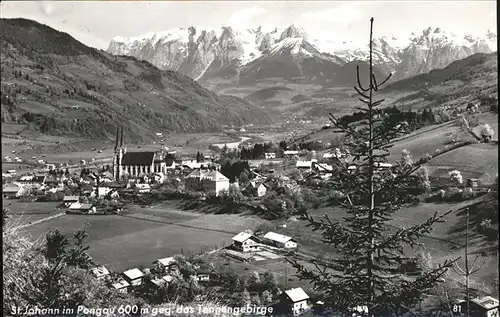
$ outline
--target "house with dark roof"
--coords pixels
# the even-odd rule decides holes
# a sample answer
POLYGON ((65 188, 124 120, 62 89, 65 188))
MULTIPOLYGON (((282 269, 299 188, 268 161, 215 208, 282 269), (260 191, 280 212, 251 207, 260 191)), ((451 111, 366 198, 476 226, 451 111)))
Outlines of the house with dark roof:
POLYGON ((134 176, 138 176, 141 174, 149 174, 154 172, 155 152, 126 152, 123 156, 121 161, 121 165, 122 171, 129 175, 134 176))

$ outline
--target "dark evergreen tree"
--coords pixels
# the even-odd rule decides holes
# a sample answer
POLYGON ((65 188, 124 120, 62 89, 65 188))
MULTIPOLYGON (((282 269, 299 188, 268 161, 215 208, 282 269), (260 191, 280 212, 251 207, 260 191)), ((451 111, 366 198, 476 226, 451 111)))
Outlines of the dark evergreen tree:
POLYGON ((440 216, 436 214, 423 223, 412 227, 399 229, 395 232, 390 231, 388 224, 392 215, 404 205, 413 201, 414 197, 405 192, 407 178, 429 159, 426 158, 407 166, 397 166, 391 170, 384 170, 376 167, 383 162, 387 162, 391 140, 402 134, 408 128, 406 124, 384 119, 380 116, 376 116, 376 109, 384 100, 375 101, 373 95, 391 76, 379 84, 373 74, 372 45, 373 18, 371 18, 370 32, 369 87, 363 88, 357 67, 358 87, 354 87, 365 107, 357 107, 364 115, 365 119, 356 127, 342 123, 330 113, 330 119, 336 130, 346 134, 345 145, 349 150, 354 161, 360 167, 356 173, 348 173, 348 166, 353 163, 338 159, 342 169, 330 185, 345 196, 340 205, 348 211, 342 222, 333 222, 326 214, 323 219, 317 220, 305 214, 310 226, 321 232, 323 242, 331 246, 339 256, 333 261, 338 273, 325 269, 309 270, 296 262, 292 261, 300 279, 310 280, 324 295, 326 306, 351 314, 355 307, 363 306, 367 309, 362 315, 371 317, 396 315, 400 316, 423 299, 424 294, 435 286, 451 265, 449 261, 418 277, 408 278, 396 273, 405 256, 404 245, 416 246, 420 238, 429 233, 436 222, 440 222, 449 212, 440 216))

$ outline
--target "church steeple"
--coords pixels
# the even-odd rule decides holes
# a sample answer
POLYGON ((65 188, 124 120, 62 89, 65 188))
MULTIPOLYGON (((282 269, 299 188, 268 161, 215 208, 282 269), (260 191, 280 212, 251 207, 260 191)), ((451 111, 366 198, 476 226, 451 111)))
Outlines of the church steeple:
POLYGON ((121 127, 117 126, 116 138, 115 143, 113 162, 113 176, 115 180, 115 181, 119 181, 121 178, 122 171, 122 167, 123 147, 123 127, 121 127))

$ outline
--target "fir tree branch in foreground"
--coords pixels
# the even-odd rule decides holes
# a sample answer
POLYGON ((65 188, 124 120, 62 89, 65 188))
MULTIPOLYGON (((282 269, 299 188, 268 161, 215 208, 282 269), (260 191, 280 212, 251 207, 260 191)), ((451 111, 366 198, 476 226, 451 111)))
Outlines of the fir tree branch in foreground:
POLYGON ((374 75, 372 54, 373 18, 370 27, 369 87, 363 87, 358 66, 357 70, 357 85, 354 89, 360 96, 359 100, 365 107, 355 107, 367 115, 357 126, 347 124, 343 125, 331 114, 330 119, 335 128, 345 133, 346 145, 351 156, 351 160, 342 160, 338 158, 339 173, 332 182, 333 188, 344 195, 345 199, 341 204, 348 214, 341 221, 333 222, 326 214, 323 220, 316 221, 306 213, 305 217, 314 231, 321 231, 322 242, 331 246, 337 257, 332 263, 323 263, 323 267, 314 262, 316 270, 307 270, 297 262, 292 262, 300 279, 310 280, 316 289, 324 293, 327 306, 351 314, 355 307, 365 306, 365 316, 400 314, 420 302, 428 291, 434 288, 455 261, 447 261, 417 278, 405 276, 399 272, 400 264, 406 260, 404 246, 414 246, 419 244, 418 240, 431 232, 433 226, 442 221, 451 211, 441 215, 435 214, 426 221, 418 225, 405 228, 394 229, 389 223, 393 218, 393 214, 415 198, 408 194, 410 176, 423 164, 428 162, 431 157, 426 157, 416 163, 406 162, 391 168, 383 168, 381 164, 387 162, 394 139, 406 132, 408 125, 404 123, 395 123, 380 117, 380 111, 375 108, 381 105, 384 100, 374 100, 374 93, 389 80, 390 75, 379 84, 374 75), (354 172, 348 168, 352 164, 356 164, 357 168, 354 172))

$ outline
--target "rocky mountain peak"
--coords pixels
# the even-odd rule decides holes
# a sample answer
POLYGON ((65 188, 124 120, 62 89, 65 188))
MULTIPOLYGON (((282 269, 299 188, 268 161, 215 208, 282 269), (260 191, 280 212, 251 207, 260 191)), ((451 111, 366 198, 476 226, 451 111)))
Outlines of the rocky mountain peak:
POLYGON ((292 24, 292 25, 288 27, 282 32, 279 40, 281 41, 287 38, 303 38, 307 40, 308 37, 306 32, 305 31, 302 27, 298 27, 292 24))

